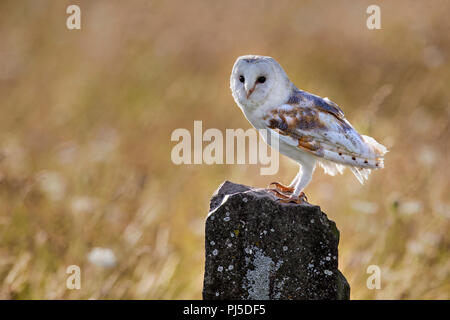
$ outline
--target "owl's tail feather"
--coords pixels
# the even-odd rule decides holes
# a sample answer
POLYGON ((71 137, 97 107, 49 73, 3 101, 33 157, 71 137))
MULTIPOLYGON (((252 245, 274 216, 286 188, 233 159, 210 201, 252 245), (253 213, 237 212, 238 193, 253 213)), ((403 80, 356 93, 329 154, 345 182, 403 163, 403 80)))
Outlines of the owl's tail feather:
POLYGON ((319 166, 321 166, 322 167, 326 175, 327 174, 333 176, 335 176, 337 173, 342 174, 345 167, 344 165, 340 164, 330 161, 326 160, 323 158, 319 158, 317 159, 319 166))
MULTIPOLYGON (((373 138, 369 136, 361 135, 365 143, 368 144, 375 155, 376 163, 376 168, 384 168, 384 154, 388 152, 388 150, 386 147, 379 143, 373 138)), ((351 167, 352 172, 362 185, 366 179, 367 181, 372 169, 366 168, 351 167)))
POLYGON ((324 159, 347 166, 360 168, 361 169, 366 168, 371 169, 384 168, 384 160, 382 156, 366 157, 349 152, 344 150, 339 150, 326 149, 322 150, 324 159))
POLYGON ((325 173, 333 176, 338 173, 342 173, 345 167, 349 168, 362 185, 368 178, 372 169, 384 168, 384 154, 388 152, 387 148, 379 143, 373 138, 368 136, 362 135, 363 143, 361 153, 354 153, 343 148, 337 148, 334 146, 326 143, 322 143, 321 157, 318 160, 319 165, 324 169, 325 173))
MULTIPOLYGON (((320 151, 317 152, 317 155, 325 159, 335 163, 360 169, 378 169, 384 167, 384 154, 389 150, 371 137, 363 135, 360 147, 361 148, 358 152, 352 151, 343 146, 332 145, 326 142, 322 142, 320 151)), ((322 166, 326 172, 340 170, 333 168, 335 170, 326 170, 329 165, 323 164, 322 166)), ((366 173, 362 173, 362 176, 366 176, 366 173)))
POLYGON ((364 142, 368 144, 376 155, 378 157, 383 157, 386 152, 387 154, 388 150, 386 147, 379 143, 373 138, 369 136, 363 135, 362 136, 364 142))
POLYGON ((361 168, 352 166, 348 166, 332 162, 321 158, 322 159, 317 159, 319 166, 321 166, 326 174, 333 176, 337 174, 337 173, 342 174, 345 167, 348 167, 352 172, 360 183, 363 184, 365 180, 367 180, 371 172, 371 169, 365 168, 361 168))
POLYGON ((368 178, 371 172, 371 169, 364 168, 350 167, 350 169, 357 179, 361 184, 364 184, 365 180, 368 180, 368 178))

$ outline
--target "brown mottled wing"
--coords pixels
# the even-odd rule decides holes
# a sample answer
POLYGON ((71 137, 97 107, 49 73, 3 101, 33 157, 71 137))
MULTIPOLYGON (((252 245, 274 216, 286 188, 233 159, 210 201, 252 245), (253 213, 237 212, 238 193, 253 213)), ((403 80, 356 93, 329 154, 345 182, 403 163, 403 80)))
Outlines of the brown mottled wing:
POLYGON ((319 157, 339 163, 364 167, 375 165, 376 156, 362 137, 350 124, 344 117, 342 111, 332 105, 326 106, 328 102, 316 103, 317 99, 302 101, 293 101, 290 99, 287 104, 280 106, 269 111, 264 118, 268 127, 278 133, 281 141, 295 147, 319 157))
POLYGON ((289 105, 284 105, 284 106, 270 110, 266 120, 268 127, 276 132, 280 135, 281 139, 289 144, 306 150, 318 156, 323 156, 321 149, 320 139, 317 139, 317 133, 321 130, 326 129, 326 125, 320 120, 319 111, 309 107, 304 107, 289 105))
POLYGON ((312 104, 313 108, 329 113, 340 119, 344 119, 345 117, 344 113, 337 104, 327 98, 322 98, 307 92, 296 89, 292 94, 287 103, 288 104, 295 106, 295 105, 305 103, 312 104))

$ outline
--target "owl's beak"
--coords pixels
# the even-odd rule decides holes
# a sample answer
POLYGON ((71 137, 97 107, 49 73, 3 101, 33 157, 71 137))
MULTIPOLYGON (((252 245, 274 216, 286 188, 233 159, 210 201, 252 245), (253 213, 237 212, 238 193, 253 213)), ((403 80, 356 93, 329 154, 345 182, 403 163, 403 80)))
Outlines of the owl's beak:
POLYGON ((246 95, 247 99, 248 99, 255 89, 256 85, 256 84, 251 88, 247 90, 246 88, 246 95))

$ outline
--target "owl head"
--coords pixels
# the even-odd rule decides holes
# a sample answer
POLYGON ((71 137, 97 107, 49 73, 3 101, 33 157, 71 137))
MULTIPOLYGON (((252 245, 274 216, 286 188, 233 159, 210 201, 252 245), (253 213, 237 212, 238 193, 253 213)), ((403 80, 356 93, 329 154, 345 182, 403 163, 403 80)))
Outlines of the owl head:
POLYGON ((231 72, 230 85, 234 99, 241 108, 255 108, 260 106, 269 104, 274 105, 284 103, 288 98, 292 89, 293 85, 289 80, 285 72, 282 68, 273 58, 265 56, 249 55, 238 57, 231 72))

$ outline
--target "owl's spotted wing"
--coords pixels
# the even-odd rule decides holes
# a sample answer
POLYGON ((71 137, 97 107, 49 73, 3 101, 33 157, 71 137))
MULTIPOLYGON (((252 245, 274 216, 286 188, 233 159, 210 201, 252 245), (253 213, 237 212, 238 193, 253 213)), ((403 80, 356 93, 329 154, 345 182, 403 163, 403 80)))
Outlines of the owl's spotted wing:
POLYGON ((317 110, 324 112, 329 113, 340 119, 344 119, 344 113, 337 104, 333 102, 327 98, 322 98, 316 95, 304 91, 298 90, 293 91, 290 97, 286 103, 294 106, 297 105, 305 105, 310 106, 317 110))
POLYGON ((329 161, 358 168, 379 168, 383 166, 383 156, 386 151, 384 147, 376 142, 373 138, 360 135, 345 118, 341 109, 335 104, 328 100, 302 92, 297 92, 285 104, 268 111, 264 118, 267 127, 278 133, 281 141, 293 147, 329 161))

